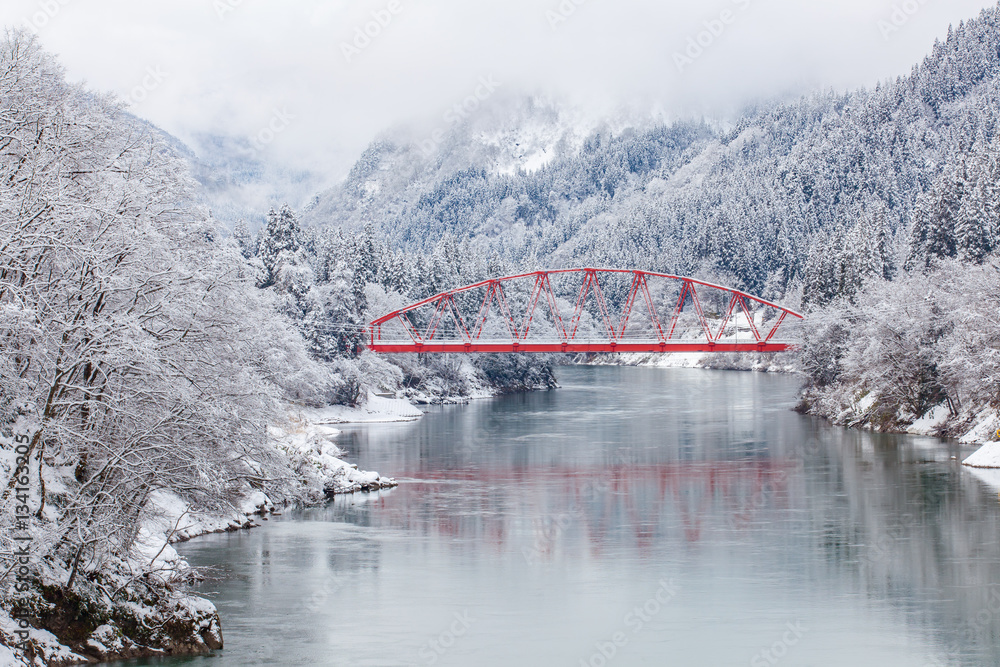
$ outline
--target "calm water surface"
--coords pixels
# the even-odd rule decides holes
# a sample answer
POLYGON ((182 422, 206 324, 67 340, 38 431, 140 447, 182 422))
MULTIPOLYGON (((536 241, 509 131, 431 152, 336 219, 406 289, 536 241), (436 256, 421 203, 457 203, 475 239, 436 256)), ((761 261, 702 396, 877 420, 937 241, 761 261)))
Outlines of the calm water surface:
POLYGON ((879 666, 1000 665, 1000 504, 996 493, 951 459, 971 450, 933 439, 876 435, 840 429, 790 412, 798 386, 794 377, 692 370, 572 367, 560 370, 560 390, 433 409, 418 423, 347 427, 339 442, 362 467, 395 476, 403 483, 394 491, 339 499, 323 508, 285 514, 257 530, 197 539, 179 547, 194 565, 209 568, 210 577, 199 589, 220 608, 227 648, 210 657, 139 663, 228 667, 251 665, 464 665, 602 667, 609 665, 879 666))

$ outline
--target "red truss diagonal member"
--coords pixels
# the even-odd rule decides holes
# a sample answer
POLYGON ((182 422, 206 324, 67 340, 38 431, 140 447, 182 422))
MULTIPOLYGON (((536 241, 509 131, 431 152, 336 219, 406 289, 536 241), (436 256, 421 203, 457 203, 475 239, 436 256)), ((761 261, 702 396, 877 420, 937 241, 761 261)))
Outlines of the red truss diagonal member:
POLYGON ((450 312, 454 319, 458 328, 460 334, 462 334, 465 342, 471 342, 471 336, 465 324, 464 319, 459 311, 452 294, 445 294, 440 297, 437 303, 434 314, 429 324, 425 340, 430 341, 434 340, 437 331, 446 313, 450 312))
POLYGON ((737 305, 740 301, 739 295, 734 293, 731 297, 727 313, 723 319, 717 335, 716 340, 720 339, 724 334, 730 320, 737 305))
POLYGON ((656 329, 657 335, 657 340, 661 343, 665 343, 666 339, 656 310, 655 305, 649 290, 647 279, 645 274, 641 274, 641 288, 643 292, 643 296, 652 321, 656 329))
POLYGON ((689 283, 684 280, 680 294, 671 319, 671 323, 669 331, 667 335, 667 341, 672 340, 678 322, 686 302, 687 294, 689 283))
POLYGON ((519 337, 518 329, 510 310, 503 288, 502 282, 495 280, 490 282, 489 287, 479 314, 475 337, 476 342, 481 339, 493 302, 496 301, 509 333, 512 341, 517 341, 519 337))
POLYGON ((575 307, 572 330, 569 337, 571 340, 575 340, 584 311, 588 295, 593 291, 595 300, 598 306, 603 324, 611 342, 615 341, 617 337, 615 329, 612 323, 604 295, 599 283, 596 270, 584 270, 585 276, 575 307))
POLYGON ((482 353, 546 352, 592 353, 610 352, 775 352, 789 349, 793 345, 775 338, 788 315, 801 320, 801 314, 741 291, 679 276, 630 270, 585 268, 544 271, 493 279, 448 291, 398 310, 374 321, 369 325, 368 348, 381 353, 477 352, 482 353), (650 287, 650 279, 672 283, 680 283, 680 292, 673 310, 669 329, 665 329, 657 313, 657 298, 662 298, 664 290, 654 292, 650 287), (580 276, 572 318, 565 323, 560 312, 569 307, 568 294, 560 296, 553 287, 552 276, 580 276), (600 282, 615 275, 631 278, 630 287, 613 305, 621 307, 621 315, 612 320, 611 303, 600 282), (677 324, 690 301, 705 337, 699 340, 681 340, 677 324), (725 312, 712 313, 712 317, 721 320, 716 334, 712 330, 699 291, 721 292, 729 304, 725 312), (649 314, 652 330, 647 334, 632 334, 626 343, 625 335, 640 296, 649 314), (479 311, 469 327, 455 296, 481 290, 483 294, 479 311), (726 331, 738 309, 746 318, 754 340, 740 343, 739 336, 726 338, 726 331), (555 334, 536 334, 528 340, 539 304, 544 298, 555 334), (527 302, 519 328, 507 294, 508 288, 516 288, 527 294, 527 302), (485 337, 487 320, 494 310, 504 322, 508 335, 498 339, 485 337), (599 319, 593 330, 585 333, 581 329, 582 319, 592 294, 599 319), (758 328, 755 316, 774 310, 778 317, 765 338, 758 328), (396 322, 404 334, 403 339, 388 339, 382 327, 396 322), (442 328, 443 320, 450 315, 455 324, 454 328, 442 328), (423 335, 413 321, 427 322, 423 335))
POLYGON ((768 335, 765 341, 769 343, 773 338, 777 332, 779 328, 784 321, 788 314, 796 315, 795 313, 791 313, 791 311, 782 311, 777 321, 772 329, 768 335))
POLYGON ((410 337, 415 343, 421 343, 422 339, 417 328, 413 325, 408 316, 404 312, 398 318, 404 329, 410 337))
POLYGON ((690 296, 698 317, 700 323, 707 339, 708 345, 714 345, 716 341, 712 334, 696 291, 695 282, 689 279, 683 279, 683 286, 676 306, 674 312, 669 333, 667 339, 672 340, 678 323, 687 301, 687 297, 690 296))
MULTIPOLYGON (((544 289, 547 300, 558 334, 563 341, 567 341, 567 335, 558 307, 558 301, 555 293, 551 285, 549 275, 547 272, 544 276, 544 289)), ((525 331, 525 336, 528 334, 525 331)))
POLYGON ((441 320, 443 316, 448 297, 448 295, 443 295, 436 302, 434 312, 428 324, 425 339, 429 341, 433 339, 441 320))
POLYGON ((600 312, 606 330, 612 342, 616 340, 617 336, 615 328, 612 322, 607 304, 598 278, 597 271, 590 270, 592 287, 600 312))
POLYGON ((471 343, 471 335, 461 314, 452 296, 448 296, 448 300, 451 313, 465 341, 471 343))
POLYGON ((623 311, 619 326, 617 339, 621 340, 624 336, 631 314, 635 300, 644 281, 644 276, 638 272, 633 275, 632 284, 629 291, 623 311))
POLYGON ((561 341, 567 341, 567 335, 558 309, 557 300, 549 279, 549 272, 539 272, 535 275, 535 282, 519 340, 526 340, 530 331, 530 327, 533 320, 538 301, 544 292, 556 329, 561 341))
POLYGON ((747 305, 744 298, 742 296, 738 296, 741 308, 747 319, 749 326, 754 337, 757 342, 761 342, 761 336, 755 324, 753 315, 747 305))
POLYGON ((689 289, 698 318, 709 344, 713 344, 716 342, 713 337, 712 333, 698 296, 696 288, 694 283, 689 281, 689 289))

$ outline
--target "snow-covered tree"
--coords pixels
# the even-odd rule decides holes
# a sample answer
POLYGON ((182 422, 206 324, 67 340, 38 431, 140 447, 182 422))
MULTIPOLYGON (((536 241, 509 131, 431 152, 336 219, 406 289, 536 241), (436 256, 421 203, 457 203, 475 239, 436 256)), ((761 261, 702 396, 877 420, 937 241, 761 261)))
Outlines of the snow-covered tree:
POLYGON ((269 287, 277 281, 283 265, 299 263, 299 251, 303 248, 304 234, 294 213, 286 204, 279 213, 271 209, 267 215, 267 223, 259 235, 257 245, 257 254, 263 263, 264 271, 261 287, 269 287))
POLYGON ((245 221, 241 219, 234 225, 232 237, 244 258, 249 259, 257 254, 257 249, 255 241, 245 221))
POLYGON ((0 568, 11 565, 13 504, 28 505, 39 523, 33 566, 51 572, 68 571, 65 587, 94 587, 94 574, 124 563, 157 490, 173 491, 192 504, 221 508, 249 487, 268 488, 287 483, 291 473, 267 440, 266 424, 280 419, 279 402, 288 392, 323 391, 329 379, 304 355, 304 343, 251 282, 252 271, 233 243, 222 242, 207 211, 199 207, 184 164, 163 141, 115 102, 66 83, 60 69, 26 33, 9 33, 0 39, 0 230, 0 444, 7 451, 15 434, 27 438, 28 479, 13 475, 10 456, 0 459, 3 483, 0 495, 0 568), (30 486, 28 496, 14 487, 30 486))

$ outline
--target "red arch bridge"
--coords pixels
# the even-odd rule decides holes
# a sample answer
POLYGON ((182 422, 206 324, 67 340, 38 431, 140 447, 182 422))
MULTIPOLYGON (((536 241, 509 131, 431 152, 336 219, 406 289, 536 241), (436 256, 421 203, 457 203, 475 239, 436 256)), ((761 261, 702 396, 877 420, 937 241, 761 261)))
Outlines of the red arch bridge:
POLYGON ((624 352, 781 352, 793 345, 776 337, 786 318, 803 319, 797 312, 742 292, 685 277, 631 270, 582 268, 542 271, 493 279, 448 291, 394 311, 370 323, 366 335, 368 348, 379 353, 595 353, 624 352))

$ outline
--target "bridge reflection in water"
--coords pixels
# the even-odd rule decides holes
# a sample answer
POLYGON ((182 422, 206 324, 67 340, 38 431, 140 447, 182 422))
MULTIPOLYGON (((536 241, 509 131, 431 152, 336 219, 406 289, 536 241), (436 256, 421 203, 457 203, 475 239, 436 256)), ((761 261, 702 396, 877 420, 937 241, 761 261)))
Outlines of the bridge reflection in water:
POLYGON ((339 498, 326 506, 286 512, 260 530, 209 536, 184 544, 182 554, 220 576, 195 586, 219 605, 229 647, 213 658, 169 658, 156 664, 225 667, 283 664, 421 665, 601 665, 595 645, 624 630, 629 641, 608 664, 732 665, 775 664, 760 656, 794 623, 807 631, 779 662, 784 665, 888 667, 1000 665, 1000 511, 996 493, 951 458, 970 449, 927 438, 888 436, 835 428, 791 412, 798 387, 795 377, 699 370, 571 367, 558 370, 563 389, 437 408, 417 423, 345 426, 339 441, 360 466, 406 479, 390 492, 339 498), (638 631, 625 616, 661 589, 663 579, 674 580, 679 593, 638 631), (440 654, 433 646, 458 615, 474 622, 440 654))
MULTIPOLYGON (((433 557, 461 568, 467 586, 475 582, 476 562, 533 578, 545 572, 600 572, 612 577, 645 564, 661 572, 681 568, 707 598, 739 605, 733 597, 699 582, 716 579, 812 600, 814 619, 826 605, 848 615, 873 614, 872 603, 889 606, 876 614, 883 627, 894 614, 928 646, 899 654, 899 662, 935 655, 944 664, 999 664, 1000 614, 989 612, 1000 600, 1000 517, 995 494, 950 459, 965 451, 941 441, 844 430, 790 412, 796 385, 790 378, 702 371, 605 368, 564 370, 565 390, 438 409, 419 423, 348 429, 341 443, 367 467, 398 472, 403 486, 366 502, 339 498, 326 514, 330 519, 422 536, 454 555, 433 557), (853 600, 868 600, 852 613, 853 600)), ((879 654, 873 646, 844 648, 846 664, 871 664, 848 657, 879 654)), ((756 600, 756 608, 769 609, 776 600, 756 600)), ((815 626, 813 642, 829 630, 815 626)))
POLYGON ((706 529, 744 529, 759 519, 761 509, 789 509, 787 486, 800 463, 790 460, 777 463, 767 461, 661 464, 614 464, 598 468, 518 468, 500 471, 469 468, 421 475, 408 484, 408 492, 420 497, 419 503, 396 503, 391 493, 380 501, 380 519, 390 525, 403 526, 423 525, 437 536, 481 540, 500 551, 507 550, 511 516, 530 516, 535 542, 529 546, 515 541, 517 547, 526 547, 532 558, 551 558, 567 532, 572 531, 587 541, 594 556, 600 557, 608 544, 620 544, 626 531, 642 556, 666 533, 674 531, 690 543, 700 542, 706 529), (454 485, 460 485, 466 495, 461 513, 453 512, 454 485), (723 525, 714 525, 720 516, 725 517, 723 525), (497 494, 498 489, 506 489, 509 495, 497 494), (511 515, 512 504, 518 506, 516 514, 511 515))

